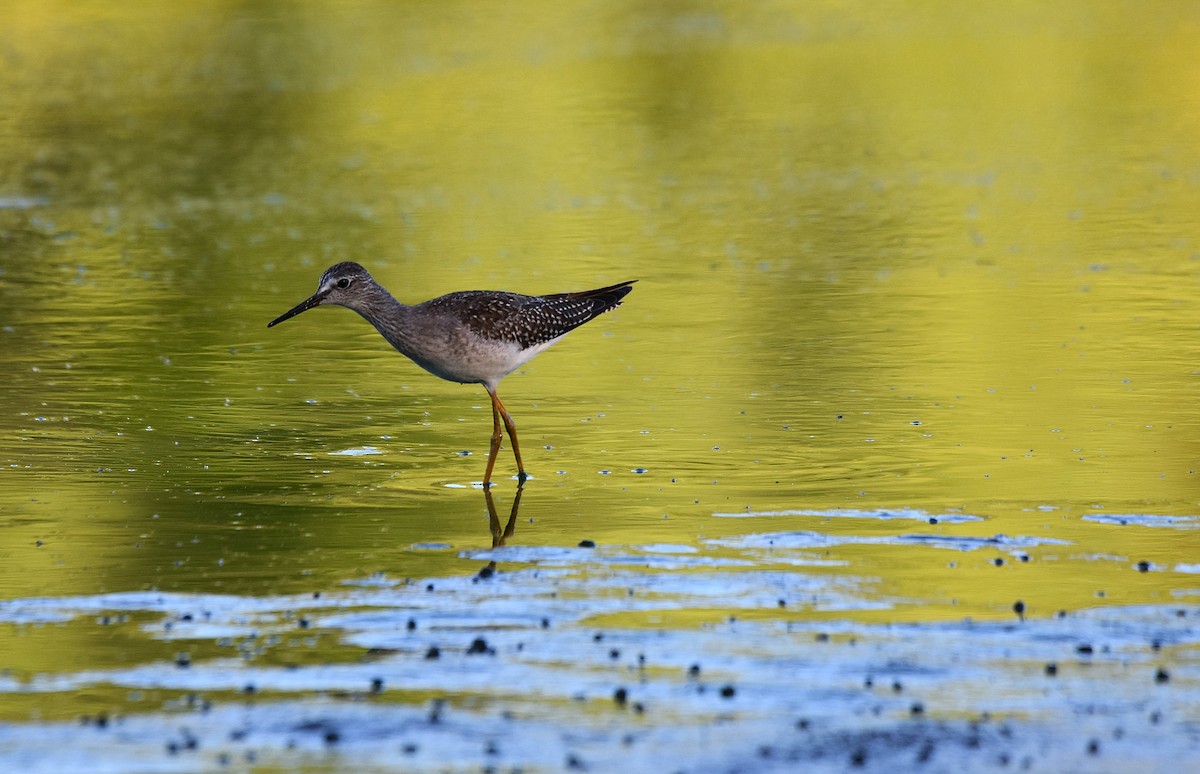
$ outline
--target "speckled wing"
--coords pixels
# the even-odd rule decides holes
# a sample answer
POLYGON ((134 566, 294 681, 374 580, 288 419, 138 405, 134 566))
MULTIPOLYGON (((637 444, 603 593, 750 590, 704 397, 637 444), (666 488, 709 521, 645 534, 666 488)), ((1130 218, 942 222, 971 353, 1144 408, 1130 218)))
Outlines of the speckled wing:
POLYGON ((551 341, 621 304, 619 300, 632 290, 630 281, 594 290, 543 296, 529 296, 512 293, 491 291, 469 291, 453 293, 430 302, 430 306, 439 306, 448 311, 452 308, 455 315, 476 334, 487 339, 516 342, 523 350, 551 341))

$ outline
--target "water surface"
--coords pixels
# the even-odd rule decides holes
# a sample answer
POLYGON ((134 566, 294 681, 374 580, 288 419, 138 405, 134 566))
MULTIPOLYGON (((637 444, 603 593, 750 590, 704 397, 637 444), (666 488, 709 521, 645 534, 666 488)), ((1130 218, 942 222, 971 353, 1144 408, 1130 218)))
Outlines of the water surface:
POLYGON ((1164 770, 1197 751, 1200 402, 1195 341, 1200 299, 1197 13, 1187 5, 823 6, 790 3, 524 4, 519 8, 368 3, 153 8, 17 3, 0 40, 0 351, 6 376, 0 409, 0 758, 38 771, 106 763, 114 770, 272 764, 310 768, 619 765, 658 771, 665 750, 684 767, 894 766, 998 765, 1119 770, 1129 762, 1164 770), (491 425, 485 391, 438 381, 399 356, 349 311, 318 309, 268 331, 264 324, 312 292, 323 268, 354 259, 408 303, 469 287, 552 293, 639 279, 623 307, 583 327, 502 383, 533 478, 518 495, 505 448, 492 504, 479 491, 491 425))

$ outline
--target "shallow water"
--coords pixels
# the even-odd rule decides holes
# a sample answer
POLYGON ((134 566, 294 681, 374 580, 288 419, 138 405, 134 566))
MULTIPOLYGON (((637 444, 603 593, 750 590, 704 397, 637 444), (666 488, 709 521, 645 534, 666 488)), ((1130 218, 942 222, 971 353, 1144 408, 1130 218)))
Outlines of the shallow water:
POLYGON ((1200 18, 1186 6, 1058 5, 820 8, 786 2, 648 7, 559 2, 488 11, 467 4, 129 8, 18 3, 0 49, 0 350, 7 381, 0 405, 0 763, 16 770, 193 770, 216 767, 609 769, 749 770, 814 766, 1165 770, 1200 752, 1194 707, 1200 704, 1200 410, 1194 340, 1200 317, 1198 102, 1193 85, 1200 18), (571 335, 502 383, 533 479, 519 492, 504 448, 493 503, 479 490, 491 421, 483 389, 440 382, 404 360, 349 311, 315 310, 268 331, 264 324, 312 292, 323 268, 356 259, 405 302, 472 287, 547 293, 639 279, 625 305, 571 335))

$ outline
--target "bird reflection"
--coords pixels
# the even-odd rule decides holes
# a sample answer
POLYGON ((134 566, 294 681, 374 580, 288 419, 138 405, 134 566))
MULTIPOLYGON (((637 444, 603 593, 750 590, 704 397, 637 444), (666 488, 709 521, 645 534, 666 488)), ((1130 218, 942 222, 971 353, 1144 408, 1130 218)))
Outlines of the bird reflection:
MULTIPOLYGON (((492 548, 504 546, 507 540, 514 533, 516 521, 524 488, 524 481, 520 481, 515 492, 508 520, 502 527, 493 495, 490 487, 483 489, 485 500, 489 515, 489 527, 492 539, 492 548)), ((479 577, 486 578, 491 577, 496 569, 496 562, 492 559, 479 573, 479 577)))

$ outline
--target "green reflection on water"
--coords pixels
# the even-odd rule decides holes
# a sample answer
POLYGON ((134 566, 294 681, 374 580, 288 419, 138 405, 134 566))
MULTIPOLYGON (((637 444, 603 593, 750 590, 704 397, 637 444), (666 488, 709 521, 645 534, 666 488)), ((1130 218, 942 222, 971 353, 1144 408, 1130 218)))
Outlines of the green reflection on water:
POLYGON ((640 277, 624 308, 585 327, 504 383, 534 476, 513 541, 526 545, 686 543, 773 527, 712 519, 713 512, 809 507, 961 509, 988 517, 965 534, 1032 534, 1076 541, 1063 560, 1022 575, 970 554, 956 565, 921 548, 842 547, 832 555, 930 606, 893 615, 1005 615, 1016 597, 1042 612, 1090 604, 1163 600, 1193 584, 1181 573, 1131 574, 1131 561, 1194 562, 1200 531, 1083 526, 1086 512, 1196 513, 1198 496, 1197 305, 1197 16, 1184 4, 1155 12, 1086 3, 905 12, 778 3, 644 7, 550 3, 486 12, 467 4, 256 5, 254 11, 220 4, 141 10, 20 3, 2 39, 0 151, 0 301, 6 388, 0 396, 0 497, 5 533, 0 596, 79 594, 144 587, 253 594, 303 591, 378 572, 412 578, 476 571, 457 551, 491 544, 482 496, 464 486, 481 478, 490 424, 483 390, 438 382, 396 355, 352 314, 324 310, 272 332, 264 323, 310 293, 325 266, 352 257, 406 302, 475 286, 550 293, 640 277), (335 456, 369 444, 381 455, 335 456))

